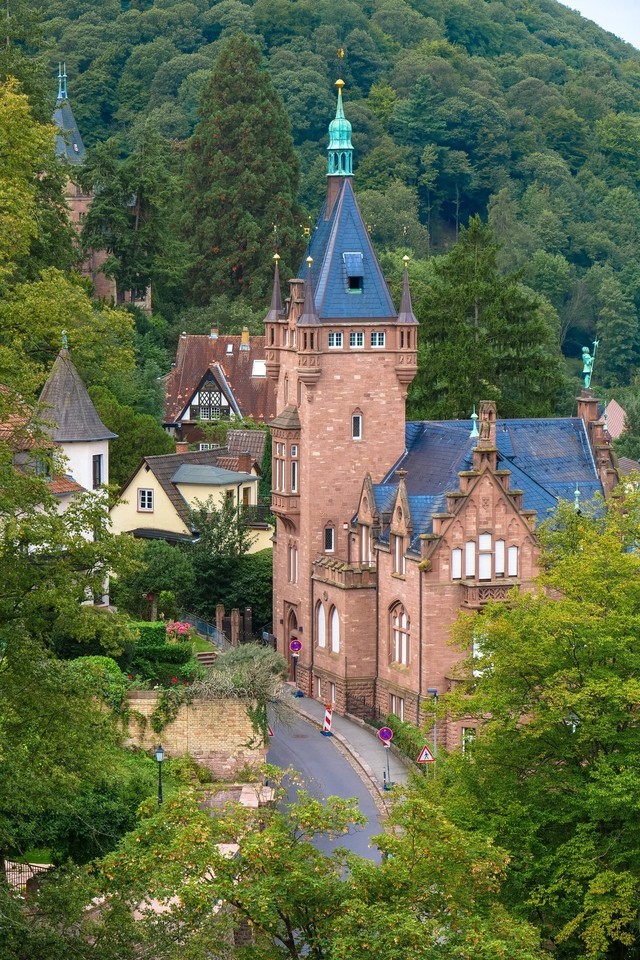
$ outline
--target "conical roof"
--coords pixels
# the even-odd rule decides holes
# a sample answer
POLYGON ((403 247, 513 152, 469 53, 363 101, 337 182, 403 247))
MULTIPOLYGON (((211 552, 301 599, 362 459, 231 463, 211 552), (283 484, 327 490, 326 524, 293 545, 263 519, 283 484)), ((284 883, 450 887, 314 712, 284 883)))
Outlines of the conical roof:
POLYGON ((62 65, 60 65, 58 79, 58 95, 52 119, 59 132, 55 138, 55 155, 73 165, 81 165, 84 161, 87 154, 67 95, 66 79, 66 64, 63 73, 62 65))
POLYGON ((408 275, 408 263, 409 257, 404 258, 404 270, 402 291, 400 307, 398 318, 398 323, 417 323, 417 320, 413 312, 408 275))
POLYGON ((59 352, 38 400, 39 416, 50 425, 44 428, 56 443, 69 442, 82 442, 115 439, 117 435, 108 430, 102 422, 77 371, 72 363, 67 350, 63 348, 59 352))
POLYGON ((312 265, 312 258, 308 256, 307 261, 308 269, 304 287, 305 293, 302 313, 298 321, 298 326, 305 326, 317 324, 320 322, 315 306, 311 269, 312 265))
POLYGON ((276 254, 274 258, 275 263, 272 296, 269 310, 264 322, 274 321, 282 319, 283 308, 280 285, 279 270, 279 261, 280 257, 276 254))

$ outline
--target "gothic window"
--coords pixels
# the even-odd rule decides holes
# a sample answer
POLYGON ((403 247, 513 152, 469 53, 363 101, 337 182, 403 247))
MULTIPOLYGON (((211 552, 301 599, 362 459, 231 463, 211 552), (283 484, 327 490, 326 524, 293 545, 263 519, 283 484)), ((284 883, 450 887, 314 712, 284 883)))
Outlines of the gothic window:
POLYGON ((362 414, 358 412, 353 414, 352 413, 351 424, 351 431, 352 439, 357 440, 362 440, 362 414))
POLYGON ((201 420, 215 420, 220 418, 221 412, 221 392, 214 387, 210 386, 206 386, 200 390, 199 399, 199 415, 201 420))
POLYGON ((468 541, 465 545, 465 578, 475 578, 476 568, 475 550, 476 546, 474 541, 468 541))
POLYGON ((517 546, 510 546, 508 549, 508 575, 511 577, 518 577, 518 572, 519 550, 517 546))
POLYGON ((316 607, 316 629, 317 643, 320 648, 325 648, 327 639, 326 634, 326 622, 325 611, 323 603, 319 601, 316 607))
POLYGON ((404 666, 409 665, 410 651, 410 622, 405 609, 400 603, 392 608, 390 615, 390 660, 395 663, 404 666))
POLYGON ((340 649, 340 621, 338 612, 335 606, 332 609, 330 618, 331 632, 331 653, 339 653, 340 649))
POLYGON ((298 550, 296 545, 289 545, 288 552, 289 582, 294 583, 298 583, 298 550))
POLYGON ((385 345, 385 331, 372 331, 371 334, 371 346, 375 348, 383 348, 385 345))
POLYGON ((332 525, 328 525, 324 530, 324 552, 333 552, 335 548, 335 529, 332 525))
POLYGON ((504 540, 498 540, 495 542, 494 557, 494 561, 495 575, 499 577, 504 576, 505 572, 505 544, 504 540))
MULTIPOLYGON (((505 541, 501 539, 494 541, 491 534, 483 533, 478 536, 478 541, 468 541, 464 547, 465 564, 464 576, 468 579, 477 579, 481 581, 489 581, 495 578, 504 577, 506 572, 509 577, 517 577, 519 569, 519 547, 514 545, 505 550, 505 541), (507 567, 505 571, 505 558, 507 562, 507 567)), ((452 579, 460 579, 462 550, 456 547, 452 552, 452 579)))
POLYGON ((489 534, 480 534, 478 538, 478 579, 483 580, 492 580, 492 536, 489 534))

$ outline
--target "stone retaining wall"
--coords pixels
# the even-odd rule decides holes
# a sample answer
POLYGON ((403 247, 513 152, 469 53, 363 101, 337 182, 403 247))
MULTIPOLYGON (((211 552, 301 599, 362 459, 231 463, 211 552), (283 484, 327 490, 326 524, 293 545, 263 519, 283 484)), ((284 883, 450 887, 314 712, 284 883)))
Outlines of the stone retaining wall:
POLYGON ((145 725, 135 718, 137 714, 149 719, 157 704, 158 694, 154 691, 134 691, 128 694, 128 701, 131 714, 128 731, 130 743, 152 751, 160 742, 167 755, 173 757, 189 754, 198 762, 210 769, 218 779, 233 779, 248 766, 256 766, 265 760, 266 748, 259 746, 249 746, 256 738, 243 701, 237 700, 195 700, 190 704, 182 704, 175 720, 171 722, 158 734, 153 731, 149 722, 145 725))

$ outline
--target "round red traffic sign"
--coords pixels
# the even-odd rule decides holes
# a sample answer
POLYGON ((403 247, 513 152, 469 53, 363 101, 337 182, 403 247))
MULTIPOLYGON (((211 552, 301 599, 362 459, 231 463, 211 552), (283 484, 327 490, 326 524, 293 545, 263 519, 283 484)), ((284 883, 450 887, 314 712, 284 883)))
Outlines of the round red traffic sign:
POLYGON ((378 736, 384 743, 388 743, 392 740, 394 735, 392 730, 387 727, 382 727, 378 732, 378 736))
POLYGON ((290 648, 291 652, 295 653, 299 653, 302 649, 302 645, 301 641, 295 639, 290 642, 290 648))

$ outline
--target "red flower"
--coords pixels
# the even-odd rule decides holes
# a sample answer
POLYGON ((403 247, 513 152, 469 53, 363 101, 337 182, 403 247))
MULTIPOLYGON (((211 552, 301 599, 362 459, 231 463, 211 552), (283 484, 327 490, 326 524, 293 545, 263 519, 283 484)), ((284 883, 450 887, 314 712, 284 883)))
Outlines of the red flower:
POLYGON ((128 678, 130 680, 134 679, 133 678, 132 675, 128 675, 127 679, 128 678))
POLYGON ((185 681, 185 685, 187 686, 191 684, 190 683, 189 681, 185 681))
POLYGON ((175 683, 177 682, 177 678, 176 677, 172 677, 171 679, 171 683, 175 683))

